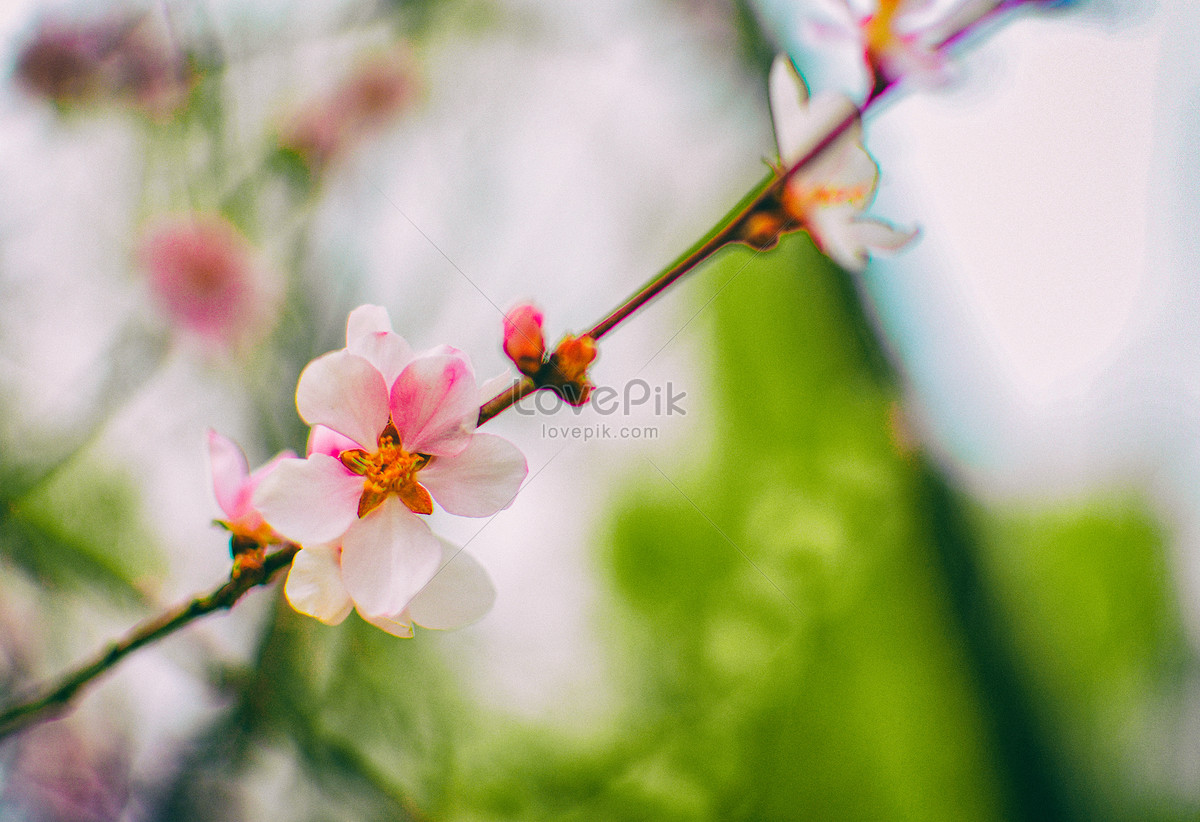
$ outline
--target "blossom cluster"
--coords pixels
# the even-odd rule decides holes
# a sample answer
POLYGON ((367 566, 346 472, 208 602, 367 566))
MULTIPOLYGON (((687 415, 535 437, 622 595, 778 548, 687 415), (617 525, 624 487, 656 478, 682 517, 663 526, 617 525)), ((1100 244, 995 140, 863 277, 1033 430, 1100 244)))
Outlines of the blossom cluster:
POLYGON ((447 629, 474 621, 490 608, 495 592, 482 567, 466 554, 436 537, 425 520, 437 504, 450 515, 488 517, 509 506, 527 473, 525 458, 508 440, 475 431, 479 408, 479 393, 470 361, 463 352, 444 346, 417 353, 393 330, 385 308, 366 305, 349 314, 345 348, 319 357, 303 370, 296 390, 297 410, 311 429, 305 458, 284 454, 252 474, 223 438, 212 438, 211 448, 217 497, 228 519, 224 523, 234 535, 261 541, 287 541, 300 545, 283 590, 293 607, 328 624, 338 624, 355 608, 365 620, 397 636, 412 636, 413 625, 447 629))

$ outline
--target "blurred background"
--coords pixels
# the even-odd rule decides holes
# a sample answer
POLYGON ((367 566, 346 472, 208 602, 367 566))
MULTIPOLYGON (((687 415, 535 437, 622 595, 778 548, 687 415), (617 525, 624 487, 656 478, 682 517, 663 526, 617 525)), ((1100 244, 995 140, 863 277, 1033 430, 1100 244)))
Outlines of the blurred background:
MULTIPOLYGON (((865 137, 883 172, 873 214, 922 229, 915 245, 852 278, 825 261, 801 233, 767 254, 731 248, 605 340, 593 377, 631 400, 610 414, 530 401, 487 424, 527 453, 530 479, 512 507, 489 521, 435 516, 434 528, 476 555, 496 582, 496 608, 474 627, 398 640, 352 617, 334 629, 293 613, 274 585, 132 657, 82 697, 74 713, 0 742, 0 819, 9 820, 759 820, 1182 820, 1200 818, 1200 502, 1197 183, 1200 12, 1187 0, 1101 0, 1023 7, 961 43, 948 81, 901 90, 869 115, 865 137), (655 389, 678 397, 679 414, 654 407, 655 389)), ((471 355, 480 381, 504 372, 500 317, 515 302, 533 298, 545 312, 549 339, 586 328, 702 235, 765 174, 775 152, 764 79, 775 50, 788 49, 815 89, 859 90, 853 54, 812 48, 812 23, 846 16, 839 3, 796 0, 556 3, 527 0, 26 3, 0 2, 4 80, 0 88, 0 674, 2 701, 80 660, 142 619, 221 583, 231 564, 205 452, 207 428, 236 438, 255 466, 306 437, 293 405, 296 376, 311 357, 343 345, 346 312, 363 302, 382 304, 417 349, 448 342, 471 355)))

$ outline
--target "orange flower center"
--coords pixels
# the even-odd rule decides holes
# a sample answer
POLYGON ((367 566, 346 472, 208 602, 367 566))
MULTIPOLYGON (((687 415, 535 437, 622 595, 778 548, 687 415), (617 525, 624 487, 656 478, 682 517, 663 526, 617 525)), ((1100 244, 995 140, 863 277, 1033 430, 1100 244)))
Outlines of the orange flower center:
POLYGON ((432 511, 432 499, 428 491, 417 482, 417 473, 433 459, 429 455, 409 453, 402 446, 400 436, 390 419, 379 438, 377 451, 369 453, 360 449, 353 449, 342 452, 339 459, 345 467, 354 473, 364 477, 363 490, 358 507, 358 516, 361 518, 380 505, 389 495, 395 494, 412 512, 429 515, 432 511))

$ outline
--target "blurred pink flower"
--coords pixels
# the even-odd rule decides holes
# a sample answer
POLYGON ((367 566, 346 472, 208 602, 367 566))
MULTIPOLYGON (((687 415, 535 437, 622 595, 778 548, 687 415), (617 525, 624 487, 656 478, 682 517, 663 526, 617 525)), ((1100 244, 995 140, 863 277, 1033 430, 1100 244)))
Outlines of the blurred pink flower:
POLYGON ((183 57, 173 55, 168 45, 154 35, 135 17, 111 17, 87 22, 43 21, 17 58, 15 74, 17 81, 32 93, 62 106, 78 106, 107 100, 122 101, 155 117, 167 116, 186 102, 192 80, 192 69, 183 57))
POLYGON ((364 61, 330 93, 303 108, 283 127, 280 137, 280 146, 298 155, 313 173, 319 173, 371 131, 380 128, 410 104, 415 97, 419 84, 412 59, 406 52, 396 49, 364 61))
POLYGON ((195 214, 184 217, 164 220, 143 234, 138 255, 149 276, 150 289, 156 301, 174 324, 217 346, 232 348, 264 334, 273 326, 281 292, 280 284, 273 274, 255 263, 250 245, 234 226, 222 217, 211 214, 195 214))
POLYGON ((778 56, 773 65, 769 81, 772 116, 782 165, 787 169, 814 148, 834 126, 852 117, 855 121, 790 178, 781 196, 787 217, 808 231, 817 247, 845 269, 862 270, 867 265, 869 249, 896 251, 914 238, 916 231, 902 231, 862 213, 874 198, 879 169, 862 144, 862 130, 856 106, 845 96, 830 93, 808 100, 808 89, 786 56, 778 56))
MULTIPOLYGON (((254 504, 280 533, 305 547, 297 556, 289 597, 295 608, 330 623, 344 619, 350 601, 374 624, 403 626, 418 615, 417 596, 437 574, 444 563, 443 547, 419 515, 432 513, 434 499, 449 513, 468 517, 487 517, 510 505, 527 472, 525 459, 512 444, 497 436, 477 433, 478 393, 471 365, 461 352, 445 346, 416 355, 392 329, 385 309, 367 305, 353 311, 348 320, 346 348, 316 358, 301 374, 296 393, 299 414, 313 428, 306 459, 283 460, 252 496, 254 504)), ((464 589, 463 597, 478 599, 481 591, 478 585, 464 589)))
POLYGON ((282 541, 281 537, 272 529, 252 503, 252 495, 263 479, 276 469, 282 459, 295 458, 295 453, 289 450, 281 453, 266 464, 251 472, 244 453, 234 441, 210 429, 208 433, 208 444, 214 491, 218 504, 225 516, 220 522, 237 538, 261 544, 282 541))

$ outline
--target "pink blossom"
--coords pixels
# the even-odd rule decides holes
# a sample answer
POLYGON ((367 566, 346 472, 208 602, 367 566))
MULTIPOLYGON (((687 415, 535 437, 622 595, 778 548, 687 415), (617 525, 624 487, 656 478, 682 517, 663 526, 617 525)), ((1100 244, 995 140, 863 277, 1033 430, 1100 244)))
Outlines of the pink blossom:
POLYGON ((266 333, 273 323, 280 296, 280 284, 273 274, 256 263, 250 245, 234 226, 222 217, 211 214, 195 214, 184 217, 164 220, 143 233, 138 255, 149 276, 149 285, 154 298, 174 324, 217 346, 231 348, 266 333))
POLYGON ((852 124, 789 178, 781 197, 786 216, 809 232, 815 244, 838 264, 850 270, 862 270, 867 265, 869 249, 896 251, 914 238, 916 231, 903 231, 863 214, 875 196, 879 169, 862 144, 862 129, 857 107, 844 95, 826 93, 809 100, 807 87, 786 57, 778 56, 772 68, 769 82, 772 115, 782 164, 787 169, 811 152, 838 125, 852 119, 852 124))
POLYGON ((234 441, 210 429, 208 433, 208 444, 214 491, 218 504, 225 516, 220 522, 236 537, 262 545, 282 540, 266 521, 252 502, 253 493, 263 479, 275 470, 283 459, 295 458, 294 451, 285 451, 251 473, 244 453, 234 441))
MULTIPOLYGON (((417 355, 393 330, 383 307, 361 306, 349 315, 346 348, 318 357, 303 370, 296 391, 299 414, 312 428, 307 459, 284 460, 254 493, 254 503, 279 533, 304 546, 292 568, 297 577, 289 595, 295 608, 330 623, 344 618, 349 602, 375 624, 408 625, 409 615, 420 623, 417 598, 444 565, 443 548, 420 515, 432 513, 434 500, 448 513, 472 517, 487 517, 510 505, 527 471, 525 459, 512 444, 497 436, 477 433, 478 394, 471 365, 463 353, 444 346, 417 355)), ((479 598, 480 587, 464 589, 464 596, 479 598)))

